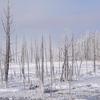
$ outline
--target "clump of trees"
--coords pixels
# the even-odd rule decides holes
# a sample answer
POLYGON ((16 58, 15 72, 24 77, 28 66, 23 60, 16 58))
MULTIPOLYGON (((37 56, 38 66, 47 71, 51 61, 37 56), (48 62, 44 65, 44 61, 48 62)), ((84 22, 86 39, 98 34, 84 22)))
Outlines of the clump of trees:
MULTIPOLYGON (((96 73, 96 60, 97 62, 100 58, 100 41, 98 37, 98 33, 95 33, 97 32, 87 34, 87 36, 79 39, 77 37, 76 39, 74 35, 73 34, 71 38, 66 35, 64 39, 64 43, 63 44, 58 46, 58 47, 53 48, 53 43, 52 38, 50 35, 47 43, 43 35, 41 37, 41 41, 39 41, 35 40, 35 42, 33 41, 29 44, 26 39, 25 42, 23 38, 22 44, 20 48, 18 46, 18 37, 17 35, 15 41, 15 45, 13 48, 11 45, 11 38, 12 20, 11 11, 10 7, 9 0, 8 0, 6 12, 4 18, 2 18, 2 23, 3 29, 5 33, 6 42, 6 46, 3 54, 2 50, 3 51, 1 46, 0 53, 0 66, 1 80, 6 82, 6 87, 9 79, 9 73, 10 63, 20 64, 20 79, 23 79, 24 86, 25 88, 25 83, 27 80, 29 84, 31 82, 30 73, 30 64, 35 64, 35 76, 40 80, 43 85, 45 84, 45 78, 48 77, 49 77, 50 81, 50 86, 52 91, 52 87, 54 79, 59 73, 60 77, 60 81, 68 82, 72 82, 73 80, 77 80, 81 73, 81 69, 83 61, 86 63, 86 71, 88 74, 88 61, 92 61, 93 63, 93 72, 96 73), (56 74, 56 70, 55 63, 53 62, 58 62, 57 68, 59 69, 57 73, 56 74), (1 67, 4 62, 4 71, 1 67), (26 73, 26 67, 25 67, 27 64, 27 76, 26 73)), ((52 97, 52 93, 51 91, 51 95, 52 97)))

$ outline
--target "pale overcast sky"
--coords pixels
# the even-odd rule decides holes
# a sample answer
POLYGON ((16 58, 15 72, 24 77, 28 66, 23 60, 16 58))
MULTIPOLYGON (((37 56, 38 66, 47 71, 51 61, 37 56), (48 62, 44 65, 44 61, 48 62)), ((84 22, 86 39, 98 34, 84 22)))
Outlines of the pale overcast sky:
MULTIPOLYGON (((19 37, 21 37, 24 35, 29 38, 35 37, 33 38, 40 37, 42 33, 46 35, 51 34, 54 39, 58 39, 65 33, 73 33, 77 36, 82 33, 86 32, 87 31, 100 31, 100 0, 10 0, 11 2, 12 13, 13 17, 14 24, 14 33, 18 34, 19 37)), ((3 14, 3 9, 5 8, 6 0, 0 0, 0 16, 1 18, 3 14)), ((3 33, 1 25, 0 26, 1 33, 0 34, 3 33)))

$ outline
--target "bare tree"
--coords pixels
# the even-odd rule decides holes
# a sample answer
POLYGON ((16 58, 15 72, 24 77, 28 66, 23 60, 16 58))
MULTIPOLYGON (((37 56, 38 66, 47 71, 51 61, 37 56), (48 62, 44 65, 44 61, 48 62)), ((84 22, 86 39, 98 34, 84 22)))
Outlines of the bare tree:
POLYGON ((81 69, 82 65, 81 67, 83 58, 82 53, 82 47, 83 43, 81 42, 77 42, 76 46, 77 48, 75 50, 75 65, 76 65, 75 69, 76 81, 80 75, 81 69))
POLYGON ((2 48, 2 43, 1 41, 0 52, 0 71, 1 77, 1 81, 3 84, 4 75, 3 66, 2 68, 3 61, 2 48))
POLYGON ((42 42, 41 47, 41 51, 42 55, 41 53, 42 58, 41 71, 41 79, 43 84, 44 82, 44 39, 42 35, 42 42))
POLYGON ((70 69, 69 64, 69 45, 67 36, 66 35, 65 40, 64 53, 64 62, 62 68, 62 70, 61 79, 59 80, 64 81, 69 80, 69 73, 70 75, 69 70, 70 70, 69 67, 70 69))
POLYGON ((50 58, 50 70, 51 82, 51 87, 50 96, 52 96, 52 87, 54 74, 54 68, 53 61, 52 48, 51 36, 49 36, 49 46, 50 58))
POLYGON ((93 35, 93 61, 94 65, 93 63, 94 67, 94 74, 96 71, 96 45, 95 41, 96 43, 95 36, 95 32, 93 35))
POLYGON ((33 61, 33 44, 31 39, 31 41, 30 52, 30 58, 32 64, 33 61))
POLYGON ((88 68, 87 63, 89 59, 89 41, 90 41, 89 37, 86 37, 86 40, 84 42, 84 53, 86 64, 86 72, 88 72, 88 68))
POLYGON ((74 74, 74 37, 72 33, 72 41, 71 39, 72 45, 72 60, 71 71, 72 75, 71 73, 71 78, 74 74))
POLYGON ((47 50, 45 46, 45 59, 46 71, 47 76, 48 74, 48 67, 47 60, 48 62, 47 55, 47 50))
POLYGON ((21 56, 21 61, 22 67, 21 68, 23 80, 24 87, 25 89, 25 78, 26 80, 25 73, 25 67, 26 55, 26 42, 25 40, 22 46, 22 50, 21 53, 22 51, 21 56))
POLYGON ((2 84, 3 82, 3 73, 2 66, 2 62, 0 58, 0 68, 1 80, 2 84))
POLYGON ((10 47, 10 42, 11 34, 10 36, 11 31, 12 19, 11 18, 10 9, 9 0, 8 0, 6 13, 5 18, 5 20, 2 20, 2 25, 4 30, 6 34, 6 51, 5 64, 5 76, 6 86, 8 82, 9 65, 10 61, 10 49, 11 45, 10 47))
POLYGON ((15 47, 15 51, 16 59, 15 57, 16 64, 18 61, 18 49, 17 51, 18 47, 18 39, 16 34, 16 36, 15 47))
POLYGON ((61 48, 57 49, 59 50, 59 73, 60 73, 61 61, 61 48))
POLYGON ((29 57, 29 53, 27 49, 26 54, 27 65, 28 75, 28 82, 30 82, 30 75, 29 77, 30 71, 30 64, 29 57))
POLYGON ((34 54, 36 69, 35 67, 36 73, 36 77, 40 77, 40 60, 38 47, 36 40, 35 43, 35 47, 34 51, 35 50, 34 54))

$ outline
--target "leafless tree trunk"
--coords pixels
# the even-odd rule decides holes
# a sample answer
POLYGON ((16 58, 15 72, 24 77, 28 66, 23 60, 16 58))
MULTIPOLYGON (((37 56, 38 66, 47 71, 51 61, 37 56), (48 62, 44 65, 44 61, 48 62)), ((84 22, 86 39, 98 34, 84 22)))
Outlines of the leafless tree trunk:
POLYGON ((40 77, 40 60, 39 55, 38 46, 35 40, 35 51, 34 58, 35 56, 35 61, 36 69, 35 67, 36 71, 36 77, 40 77))
POLYGON ((65 37, 65 41, 64 52, 64 63, 62 69, 61 79, 59 80, 64 81, 69 80, 69 73, 70 75, 69 70, 70 70, 69 67, 69 53, 68 55, 69 47, 68 39, 69 38, 65 37))
MULTIPOLYGON (((75 72, 76 76, 76 81, 80 75, 81 69, 82 65, 81 67, 82 63, 82 54, 79 59, 75 58, 76 64, 76 74, 75 72), (80 63, 79 64, 79 62, 80 62, 80 63)), ((79 55, 79 50, 78 53, 79 55)), ((78 56, 78 55, 77 54, 77 56, 78 56)))
POLYGON ((45 46, 45 57, 46 69, 46 73, 48 76, 48 67, 47 60, 48 62, 47 57, 47 51, 45 46))
POLYGON ((61 49, 59 47, 58 51, 59 49, 59 73, 60 73, 61 61, 61 49))
POLYGON ((0 68, 1 80, 2 84, 3 82, 3 73, 1 60, 0 58, 0 68))
POLYGON ((53 61, 52 48, 51 36, 49 36, 49 41, 50 45, 49 43, 49 48, 50 52, 49 50, 50 54, 50 69, 51 81, 51 90, 50 95, 52 98, 52 87, 54 74, 54 68, 53 61))
POLYGON ((31 42, 30 53, 30 58, 32 64, 33 61, 33 44, 31 40, 31 42))
POLYGON ((22 77, 22 64, 21 66, 22 60, 21 62, 22 58, 22 56, 20 60, 18 57, 19 68, 20 72, 20 80, 22 77))
POLYGON ((22 66, 21 70, 22 70, 23 81, 24 87, 25 89, 25 77, 26 79, 25 74, 25 62, 26 58, 25 60, 26 56, 26 43, 24 42, 23 46, 22 44, 22 49, 21 60, 22 66))
POLYGON ((96 49, 95 36, 95 32, 93 35, 93 57, 94 69, 94 73, 96 73, 96 49))
POLYGON ((41 51, 42 55, 41 53, 42 58, 41 61, 42 59, 41 70, 41 79, 43 84, 44 82, 44 39, 42 35, 42 42, 41 47, 41 51))
POLYGON ((29 53, 27 49, 27 56, 26 54, 27 58, 26 56, 27 61, 27 65, 28 75, 28 82, 30 82, 30 78, 29 73, 30 75, 30 68, 29 70, 30 65, 29 58, 29 53))
POLYGON ((72 59, 71 72, 71 78, 73 78, 74 72, 74 37, 72 33, 72 41, 71 39, 72 45, 72 59))
POLYGON ((88 72, 88 68, 87 63, 89 59, 89 39, 88 36, 85 42, 84 40, 84 51, 86 63, 86 72, 88 72))
POLYGON ((2 43, 1 41, 0 53, 0 67, 1 77, 1 81, 3 84, 4 76, 4 71, 2 66, 3 62, 2 49, 2 43))
POLYGON ((18 50, 17 52, 18 46, 18 39, 16 34, 16 38, 15 47, 15 53, 16 57, 15 60, 17 64, 18 60, 18 55, 17 57, 18 53, 18 50))
POLYGON ((2 25, 4 30, 6 34, 6 51, 5 64, 5 77, 6 85, 7 87, 8 79, 9 68, 10 58, 10 38, 11 28, 12 22, 11 18, 10 9, 9 0, 8 0, 7 11, 5 17, 6 15, 5 19, 6 17, 5 22, 3 19, 2 21, 2 25))

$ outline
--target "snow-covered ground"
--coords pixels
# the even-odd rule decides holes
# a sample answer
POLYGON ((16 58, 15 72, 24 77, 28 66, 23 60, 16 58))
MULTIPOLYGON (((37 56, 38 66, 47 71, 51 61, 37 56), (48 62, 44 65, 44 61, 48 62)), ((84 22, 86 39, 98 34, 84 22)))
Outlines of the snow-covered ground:
MULTIPOLYGON (((86 63, 85 60, 82 64, 81 70, 80 71, 80 75, 79 75, 77 80, 72 80, 69 85, 69 82, 60 82, 60 79, 62 68, 61 66, 60 68, 60 74, 59 71, 59 63, 57 62, 54 63, 55 73, 54 77, 53 78, 52 91, 49 91, 51 82, 50 79, 50 75, 46 75, 45 73, 44 86, 41 83, 40 79, 38 78, 36 78, 35 72, 35 64, 30 64, 30 80, 28 83, 27 64, 26 64, 25 68, 26 80, 25 78, 24 82, 22 78, 20 78, 20 65, 12 64, 10 66, 9 77, 8 86, 6 89, 4 83, 1 82, 0 85, 0 100, 8 100, 7 98, 9 98, 9 100, 52 100, 50 99, 55 100, 100 100, 100 63, 98 62, 96 62, 96 71, 97 71, 94 75, 93 70, 93 62, 89 61, 86 67, 86 63), (31 89, 29 88, 32 87, 31 89), (70 87, 70 92, 69 90, 70 87)), ((50 71, 50 67, 48 62, 48 71, 50 71)), ((80 65, 80 62, 78 62, 78 65, 80 65)), ((77 64, 73 65, 76 66, 77 66, 77 64)), ((62 66, 63 63, 61 63, 61 65, 62 66)))

